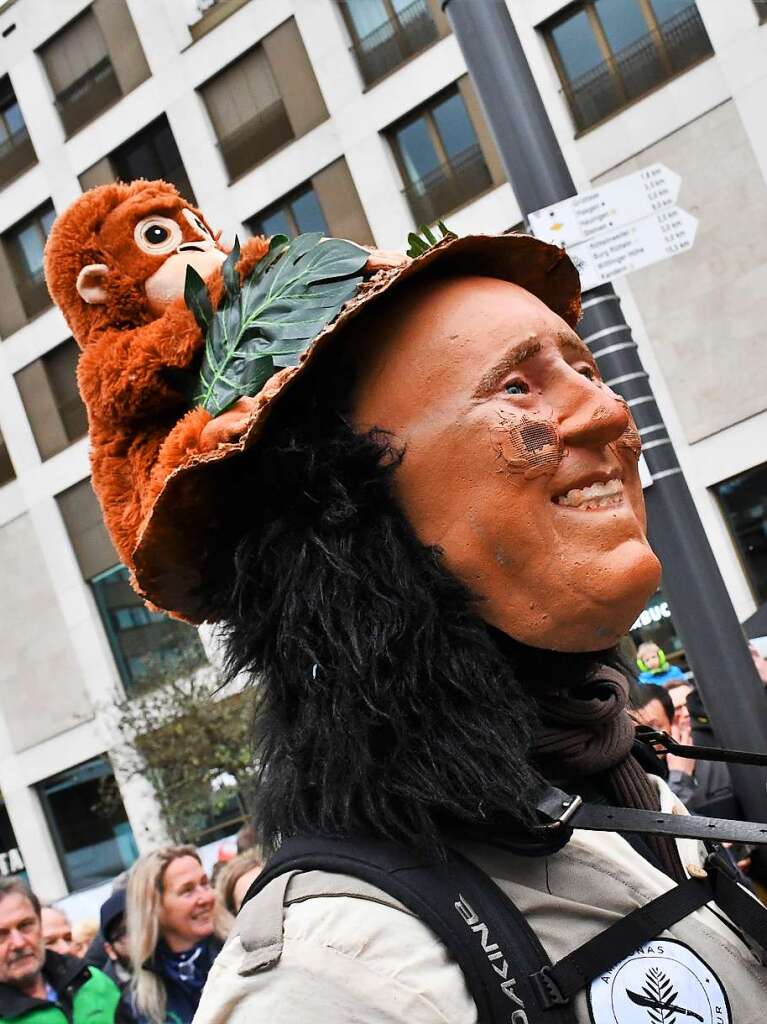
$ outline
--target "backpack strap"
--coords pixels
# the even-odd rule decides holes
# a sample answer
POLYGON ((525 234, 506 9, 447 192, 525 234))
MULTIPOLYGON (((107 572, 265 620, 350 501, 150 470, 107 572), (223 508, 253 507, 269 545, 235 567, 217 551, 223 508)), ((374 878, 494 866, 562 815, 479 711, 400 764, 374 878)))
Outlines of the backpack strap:
MULTIPOLYGON (((269 886, 269 907, 284 898, 290 878, 297 872, 320 870, 353 877, 386 893, 429 927, 443 943, 460 967, 477 1008, 479 1024, 576 1024, 572 1003, 541 1009, 531 977, 551 962, 536 935, 518 908, 484 872, 455 851, 449 850, 444 861, 431 860, 395 843, 364 839, 337 839, 314 836, 286 840, 248 891, 242 906, 269 886), (279 887, 271 886, 279 878, 279 887)), ((269 952, 262 956, 248 924, 244 938, 255 958, 249 970, 257 970, 274 963, 274 923, 271 935, 261 935, 269 952)), ((347 895, 375 898, 369 889, 347 895)), ((330 895, 342 895, 346 884, 330 895)), ((282 920, 280 907, 280 950, 282 920)))
POLYGON ((739 883, 739 871, 721 848, 717 848, 706 858, 705 869, 622 918, 561 959, 552 967, 544 966, 532 978, 537 997, 543 1009, 568 1003, 577 992, 675 923, 709 903, 714 903, 763 950, 767 945, 767 908, 739 883))

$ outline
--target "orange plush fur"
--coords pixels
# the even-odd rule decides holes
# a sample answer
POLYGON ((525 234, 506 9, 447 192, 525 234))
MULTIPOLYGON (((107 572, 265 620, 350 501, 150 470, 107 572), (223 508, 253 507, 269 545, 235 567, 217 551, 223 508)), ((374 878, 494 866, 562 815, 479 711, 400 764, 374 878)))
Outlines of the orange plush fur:
MULTIPOLYGON (((134 242, 134 226, 142 219, 154 214, 176 220, 187 242, 197 239, 180 211, 190 209, 205 223, 202 214, 181 198, 173 186, 163 182, 137 181, 100 186, 79 197, 55 222, 46 247, 45 269, 49 292, 62 311, 82 352, 78 366, 78 384, 88 411, 93 483, 109 530, 121 559, 130 566, 141 526, 167 476, 198 450, 200 433, 211 417, 203 408, 191 408, 172 373, 195 368, 203 340, 199 328, 182 299, 175 299, 160 316, 151 311, 144 285, 169 256, 145 254, 134 242), (76 284, 81 269, 90 264, 104 264, 108 269, 103 281, 107 296, 104 304, 88 304, 79 295, 76 284)), ((245 244, 238 268, 243 279, 268 249, 267 241, 255 237, 245 244)), ((214 306, 219 302, 224 286, 218 270, 208 281, 214 306)))

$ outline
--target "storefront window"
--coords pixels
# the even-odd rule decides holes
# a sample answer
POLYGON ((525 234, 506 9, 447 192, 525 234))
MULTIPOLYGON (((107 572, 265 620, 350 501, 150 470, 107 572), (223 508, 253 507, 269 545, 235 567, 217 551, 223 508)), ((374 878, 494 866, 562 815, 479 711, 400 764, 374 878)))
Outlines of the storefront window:
POLYGON ((69 889, 74 891, 107 882, 132 865, 138 854, 132 831, 115 785, 111 766, 107 757, 98 757, 52 777, 40 784, 39 791, 69 889))
POLYGON ((11 821, 4 803, 0 800, 0 877, 6 877, 10 875, 26 878, 26 872, 23 859, 18 848, 15 835, 11 821))
POLYGON ((717 496, 728 526, 738 549, 747 575, 759 604, 767 601, 767 463, 715 486, 714 490, 717 496))
POLYGON ((685 672, 686 666, 682 642, 674 625, 671 610, 662 590, 660 588, 650 599, 630 629, 630 635, 636 646, 646 642, 652 642, 662 649, 670 661, 685 672))

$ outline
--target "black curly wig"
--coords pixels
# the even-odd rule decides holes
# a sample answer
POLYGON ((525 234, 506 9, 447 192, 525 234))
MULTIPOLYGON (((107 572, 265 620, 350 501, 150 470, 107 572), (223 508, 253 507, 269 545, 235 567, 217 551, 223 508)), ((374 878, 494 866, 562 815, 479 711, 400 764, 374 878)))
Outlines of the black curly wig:
POLYGON ((237 503, 241 516, 231 578, 217 596, 228 671, 250 673, 256 698, 255 756, 259 771, 255 819, 262 842, 305 832, 335 835, 374 834, 420 847, 438 847, 447 829, 493 821, 529 822, 539 778, 528 758, 536 720, 533 691, 582 679, 596 657, 532 650, 487 627, 477 612, 477 599, 443 567, 440 549, 421 545, 393 497, 392 478, 403 456, 391 437, 376 431, 360 436, 349 427, 343 405, 352 383, 337 364, 329 372, 296 385, 237 481, 237 503))

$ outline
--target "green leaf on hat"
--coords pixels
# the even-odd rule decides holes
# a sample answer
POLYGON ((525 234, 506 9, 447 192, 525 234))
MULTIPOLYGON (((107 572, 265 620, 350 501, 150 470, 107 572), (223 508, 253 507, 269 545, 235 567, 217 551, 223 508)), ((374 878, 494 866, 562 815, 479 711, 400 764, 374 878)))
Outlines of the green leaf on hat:
POLYGON ((454 239, 458 237, 454 232, 447 228, 443 221, 439 220, 436 226, 439 230, 442 237, 438 239, 429 227, 424 225, 419 226, 420 235, 412 231, 408 236, 409 247, 406 254, 412 258, 420 256, 446 238, 450 239, 454 239))
POLYGON ((272 237, 269 250, 242 285, 236 267, 240 253, 238 240, 222 267, 224 293, 220 306, 214 313, 207 288, 193 268, 187 268, 184 298, 206 338, 195 401, 217 416, 242 396, 256 396, 268 379, 282 367, 298 365, 300 358, 320 331, 336 317, 344 303, 354 296, 363 279, 361 274, 369 253, 346 240, 322 238, 321 233, 309 233, 297 236, 292 242, 282 235, 272 237))

